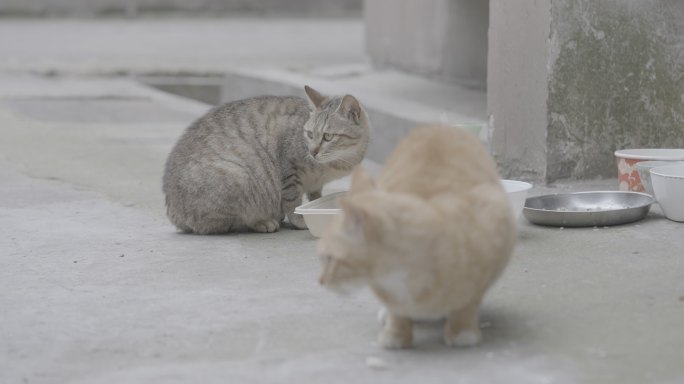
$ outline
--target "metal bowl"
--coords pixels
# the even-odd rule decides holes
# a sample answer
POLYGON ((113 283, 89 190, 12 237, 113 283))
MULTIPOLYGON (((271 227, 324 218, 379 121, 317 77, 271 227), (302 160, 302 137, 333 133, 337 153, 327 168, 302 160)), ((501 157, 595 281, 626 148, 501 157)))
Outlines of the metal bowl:
POLYGON ((606 226, 624 224, 640 220, 646 216, 651 206, 655 201, 652 196, 643 193, 622 191, 594 191, 592 192, 585 192, 545 195, 528 198, 525 203, 523 214, 527 220, 534 224, 552 226, 569 227, 606 226))

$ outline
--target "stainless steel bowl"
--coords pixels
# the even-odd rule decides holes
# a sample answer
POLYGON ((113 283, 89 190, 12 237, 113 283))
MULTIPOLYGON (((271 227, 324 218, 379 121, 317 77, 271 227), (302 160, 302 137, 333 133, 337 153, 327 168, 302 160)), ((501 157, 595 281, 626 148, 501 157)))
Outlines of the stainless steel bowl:
POLYGON ((655 201, 652 196, 643 193, 622 191, 594 191, 592 192, 585 192, 545 195, 528 198, 525 203, 523 214, 527 220, 534 224, 552 226, 569 227, 606 226, 624 224, 640 220, 646 216, 651 206, 655 201))

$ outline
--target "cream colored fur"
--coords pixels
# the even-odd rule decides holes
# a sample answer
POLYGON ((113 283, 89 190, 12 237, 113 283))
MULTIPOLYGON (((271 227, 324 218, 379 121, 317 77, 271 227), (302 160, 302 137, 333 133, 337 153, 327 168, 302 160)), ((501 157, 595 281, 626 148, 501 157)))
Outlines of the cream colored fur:
POLYGON ((327 229, 318 246, 324 265, 320 283, 334 290, 361 282, 369 285, 388 311, 379 340, 382 346, 389 348, 401 348, 412 346, 412 320, 428 318, 446 318, 444 337, 447 346, 472 346, 481 340, 478 318, 480 304, 486 291, 501 273, 508 261, 515 243, 516 231, 512 211, 491 157, 474 136, 457 128, 435 126, 418 128, 408 135, 393 152, 376 181, 360 168, 354 172, 351 191, 339 201, 343 211, 327 229))

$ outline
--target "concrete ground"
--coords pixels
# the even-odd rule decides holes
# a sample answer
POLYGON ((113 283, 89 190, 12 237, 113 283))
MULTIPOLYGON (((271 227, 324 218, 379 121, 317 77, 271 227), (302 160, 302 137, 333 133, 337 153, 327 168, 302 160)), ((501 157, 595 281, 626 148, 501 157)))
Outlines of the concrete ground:
MULTIPOLYGON (((160 183, 164 160, 180 132, 209 106, 152 90, 131 79, 92 77, 100 66, 84 72, 77 62, 70 70, 70 56, 52 46, 59 39, 31 40, 32 50, 11 44, 10 30, 19 40, 31 32, 53 22, 0 22, 0 29, 0 119, 0 268, 0 383, 242 383, 350 383, 420 382, 453 383, 678 383, 684 382, 684 278, 684 226, 664 218, 656 204, 644 222, 609 228, 563 229, 532 226, 520 218, 519 243, 509 268, 486 299, 482 311, 483 345, 470 349, 449 349, 441 345, 439 324, 419 324, 416 348, 406 351, 385 351, 375 346, 377 301, 367 292, 339 298, 316 285, 319 269, 314 240, 307 231, 283 230, 274 234, 248 234, 204 237, 178 234, 165 218, 160 183), (52 65, 61 76, 38 77, 25 70, 40 67, 48 74, 52 65), (367 365, 368 357, 382 360, 382 370, 367 365)), ((132 41, 131 52, 118 44, 115 49, 128 61, 118 69, 171 65, 176 59, 132 41)), ((558 191, 615 188, 614 180, 535 187, 531 195, 558 191)), ((268 36, 307 27, 305 22, 280 21, 265 29, 268 36)), ((210 51, 224 47, 196 48, 203 65, 221 67, 210 51)), ((117 31, 120 21, 99 21, 94 29, 117 31)), ((339 60, 352 63, 363 55, 352 51, 339 60)), ((89 57, 72 45, 73 61, 89 57)), ((102 60, 108 49, 102 48, 91 60, 102 60)), ((82 28, 84 21, 75 21, 73 28, 82 28)))

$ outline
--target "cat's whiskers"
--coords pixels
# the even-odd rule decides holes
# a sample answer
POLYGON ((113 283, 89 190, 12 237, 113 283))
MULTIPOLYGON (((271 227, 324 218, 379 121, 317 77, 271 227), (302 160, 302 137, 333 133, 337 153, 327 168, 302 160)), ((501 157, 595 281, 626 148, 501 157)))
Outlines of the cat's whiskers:
POLYGON ((335 161, 339 161, 348 165, 352 167, 355 165, 351 162, 343 158, 339 157, 340 158, 335 159, 335 161))
POLYGON ((328 163, 333 164, 338 162, 343 163, 351 168, 355 167, 353 163, 339 156, 338 157, 334 157, 330 154, 323 154, 318 157, 317 161, 322 164, 328 163))
POLYGON ((324 163, 330 160, 330 155, 327 153, 321 153, 316 157, 313 158, 320 163, 324 163))

